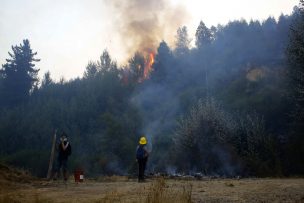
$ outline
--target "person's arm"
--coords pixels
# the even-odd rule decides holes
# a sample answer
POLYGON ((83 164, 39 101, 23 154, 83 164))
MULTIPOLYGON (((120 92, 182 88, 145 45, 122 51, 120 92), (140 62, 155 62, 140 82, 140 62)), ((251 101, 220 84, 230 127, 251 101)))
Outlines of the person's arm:
POLYGON ((69 145, 69 143, 68 141, 65 145, 63 141, 62 140, 62 143, 61 143, 63 151, 65 151, 69 145))

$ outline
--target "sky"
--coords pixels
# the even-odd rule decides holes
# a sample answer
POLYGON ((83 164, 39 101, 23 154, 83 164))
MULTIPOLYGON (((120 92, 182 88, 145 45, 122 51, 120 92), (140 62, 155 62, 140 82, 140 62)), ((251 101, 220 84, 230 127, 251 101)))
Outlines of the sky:
POLYGON ((42 60, 35 65, 40 69, 39 75, 40 79, 46 71, 51 71, 51 77, 58 81, 63 76, 66 80, 82 76, 88 62, 98 60, 103 50, 107 49, 115 60, 122 66, 140 45, 132 45, 139 39, 133 35, 148 34, 140 32, 126 32, 130 28, 123 24, 135 19, 145 19, 149 16, 148 20, 158 21, 150 28, 144 28, 155 35, 156 44, 161 40, 166 40, 169 44, 173 44, 177 28, 184 25, 188 27, 190 37, 194 39, 194 33, 201 19, 208 27, 219 24, 226 24, 230 21, 244 19, 248 21, 252 19, 263 21, 269 16, 277 18, 282 14, 287 15, 291 14, 294 6, 298 5, 299 0, 232 0, 228 1, 200 0, 77 0, 0 0, 0 64, 4 64, 12 45, 21 44, 23 39, 29 39, 32 49, 38 52, 37 57, 42 60), (141 12, 133 11, 136 3, 141 4, 134 9, 143 9, 141 12))

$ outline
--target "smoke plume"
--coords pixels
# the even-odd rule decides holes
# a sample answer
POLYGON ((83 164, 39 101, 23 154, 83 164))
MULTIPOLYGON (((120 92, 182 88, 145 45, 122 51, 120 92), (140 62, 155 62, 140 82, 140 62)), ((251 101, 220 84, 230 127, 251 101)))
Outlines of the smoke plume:
POLYGON ((176 32, 177 28, 183 25, 185 19, 188 19, 188 15, 184 7, 180 5, 173 5, 167 0, 130 0, 126 1, 122 0, 105 0, 112 10, 115 17, 115 30, 121 43, 122 48, 128 57, 129 57, 137 51, 146 55, 151 52, 155 52, 158 45, 161 40, 166 40, 170 45, 174 40, 174 33, 176 32))

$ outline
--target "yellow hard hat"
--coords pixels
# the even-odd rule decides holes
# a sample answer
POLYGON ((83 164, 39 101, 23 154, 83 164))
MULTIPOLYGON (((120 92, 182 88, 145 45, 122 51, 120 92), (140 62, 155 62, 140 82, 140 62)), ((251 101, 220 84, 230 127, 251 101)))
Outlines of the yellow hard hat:
POLYGON ((141 137, 139 141, 139 144, 143 145, 147 144, 147 141, 145 137, 141 137))

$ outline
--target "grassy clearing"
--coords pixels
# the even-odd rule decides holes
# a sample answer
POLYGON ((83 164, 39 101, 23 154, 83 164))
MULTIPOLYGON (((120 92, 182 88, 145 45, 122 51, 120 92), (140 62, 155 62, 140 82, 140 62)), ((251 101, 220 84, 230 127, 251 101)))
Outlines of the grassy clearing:
POLYGON ((192 186, 191 184, 187 184, 180 187, 176 187, 174 188, 169 186, 163 178, 158 178, 151 183, 143 193, 138 193, 135 197, 131 198, 122 193, 116 191, 108 193, 104 197, 94 201, 94 203, 121 203, 125 202, 144 203, 166 203, 170 202, 181 203, 192 203, 191 199, 192 186))
POLYGON ((202 202, 300 202, 304 202, 304 179, 299 178, 289 179, 228 179, 192 180, 183 180, 156 178, 143 183, 139 183, 134 179, 129 180, 124 177, 103 177, 99 181, 93 180, 86 180, 82 183, 76 184, 71 179, 66 185, 61 181, 51 182, 41 181, 37 181, 30 184, 17 184, 12 182, 8 187, 2 185, 0 188, 0 203, 20 203, 18 202, 27 203, 32 202, 40 203, 44 202, 49 203, 72 203, 76 202, 93 203, 126 203, 130 202, 139 203, 155 203, 174 202, 179 203, 202 202))
POLYGON ((70 182, 66 185, 59 181, 57 182, 45 184, 46 183, 41 182, 40 187, 38 183, 32 188, 25 188, 16 187, 15 191, 9 190, 10 192, 0 195, 0 203, 27 203, 31 202, 38 203, 46 202, 47 203, 60 202, 64 203, 81 202, 106 203, 134 202, 135 203, 165 203, 169 202, 184 203, 191 203, 192 185, 189 183, 177 186, 170 186, 165 179, 160 178, 144 183, 138 183, 133 181, 129 182, 124 178, 113 177, 103 178, 101 180, 107 182, 92 182, 75 185, 74 183, 70 182), (91 195, 88 193, 94 193, 91 195))
POLYGON ((192 185, 190 184, 183 185, 181 188, 173 188, 168 186, 163 178, 159 178, 158 180, 153 183, 149 192, 146 199, 146 203, 165 203, 169 202, 186 203, 191 203, 192 201, 191 202, 192 185))

